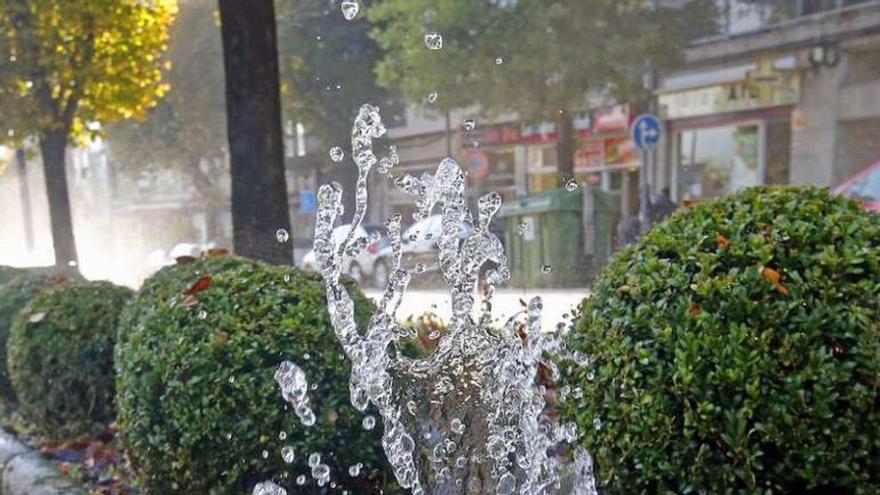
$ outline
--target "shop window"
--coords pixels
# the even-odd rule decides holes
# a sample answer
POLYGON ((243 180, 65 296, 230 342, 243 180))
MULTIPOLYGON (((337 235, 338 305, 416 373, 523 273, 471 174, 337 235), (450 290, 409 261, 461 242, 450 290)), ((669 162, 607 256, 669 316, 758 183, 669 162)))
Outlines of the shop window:
POLYGON ((755 124, 735 125, 686 131, 679 133, 678 144, 679 167, 678 172, 678 196, 684 199, 691 199, 717 197, 747 187, 762 184, 759 125, 755 124))

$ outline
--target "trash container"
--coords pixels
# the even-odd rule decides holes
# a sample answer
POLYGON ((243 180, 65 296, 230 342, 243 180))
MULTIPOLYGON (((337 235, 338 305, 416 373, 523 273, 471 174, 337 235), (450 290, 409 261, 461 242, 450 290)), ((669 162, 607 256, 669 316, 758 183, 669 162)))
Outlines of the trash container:
POLYGON ((505 223, 505 243, 511 271, 511 285, 532 287, 581 286, 586 284, 587 265, 582 250, 583 235, 581 215, 583 209, 581 191, 570 192, 563 188, 510 200, 503 205, 499 214, 505 223))
POLYGON ((621 218, 621 202, 619 193, 606 192, 598 188, 592 188, 590 192, 593 196, 592 226, 594 230, 593 235, 594 242, 593 247, 593 263, 596 269, 600 269, 608 263, 616 247, 617 226, 621 218))

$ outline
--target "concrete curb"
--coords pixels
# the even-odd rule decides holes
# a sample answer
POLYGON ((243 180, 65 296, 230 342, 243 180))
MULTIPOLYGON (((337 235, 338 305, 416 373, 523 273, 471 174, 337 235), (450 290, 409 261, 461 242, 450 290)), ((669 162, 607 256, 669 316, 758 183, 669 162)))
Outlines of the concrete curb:
POLYGON ((72 489, 73 481, 64 477, 59 473, 58 463, 45 459, 37 452, 19 441, 15 437, 4 431, 0 431, 0 495, 71 495, 84 492, 72 489))

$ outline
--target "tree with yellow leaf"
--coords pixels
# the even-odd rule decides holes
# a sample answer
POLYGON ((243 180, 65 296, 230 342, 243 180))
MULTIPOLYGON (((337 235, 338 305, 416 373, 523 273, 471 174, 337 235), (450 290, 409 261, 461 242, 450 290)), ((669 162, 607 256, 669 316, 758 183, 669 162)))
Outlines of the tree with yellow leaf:
POLYGON ((18 145, 28 138, 38 139, 44 165, 56 264, 73 264, 77 262, 65 168, 65 153, 68 143, 85 141, 101 127, 93 124, 143 117, 167 89, 162 80, 165 67, 163 56, 167 46, 168 29, 177 11, 177 0, 0 0, 0 142, 18 145))

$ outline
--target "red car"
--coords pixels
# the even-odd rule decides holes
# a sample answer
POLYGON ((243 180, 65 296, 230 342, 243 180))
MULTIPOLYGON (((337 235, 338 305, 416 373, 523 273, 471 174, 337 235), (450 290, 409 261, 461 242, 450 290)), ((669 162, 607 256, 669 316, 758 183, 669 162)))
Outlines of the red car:
POLYGON ((878 161, 848 179, 834 189, 835 193, 854 199, 861 201, 865 210, 871 211, 880 212, 880 161, 878 161))

